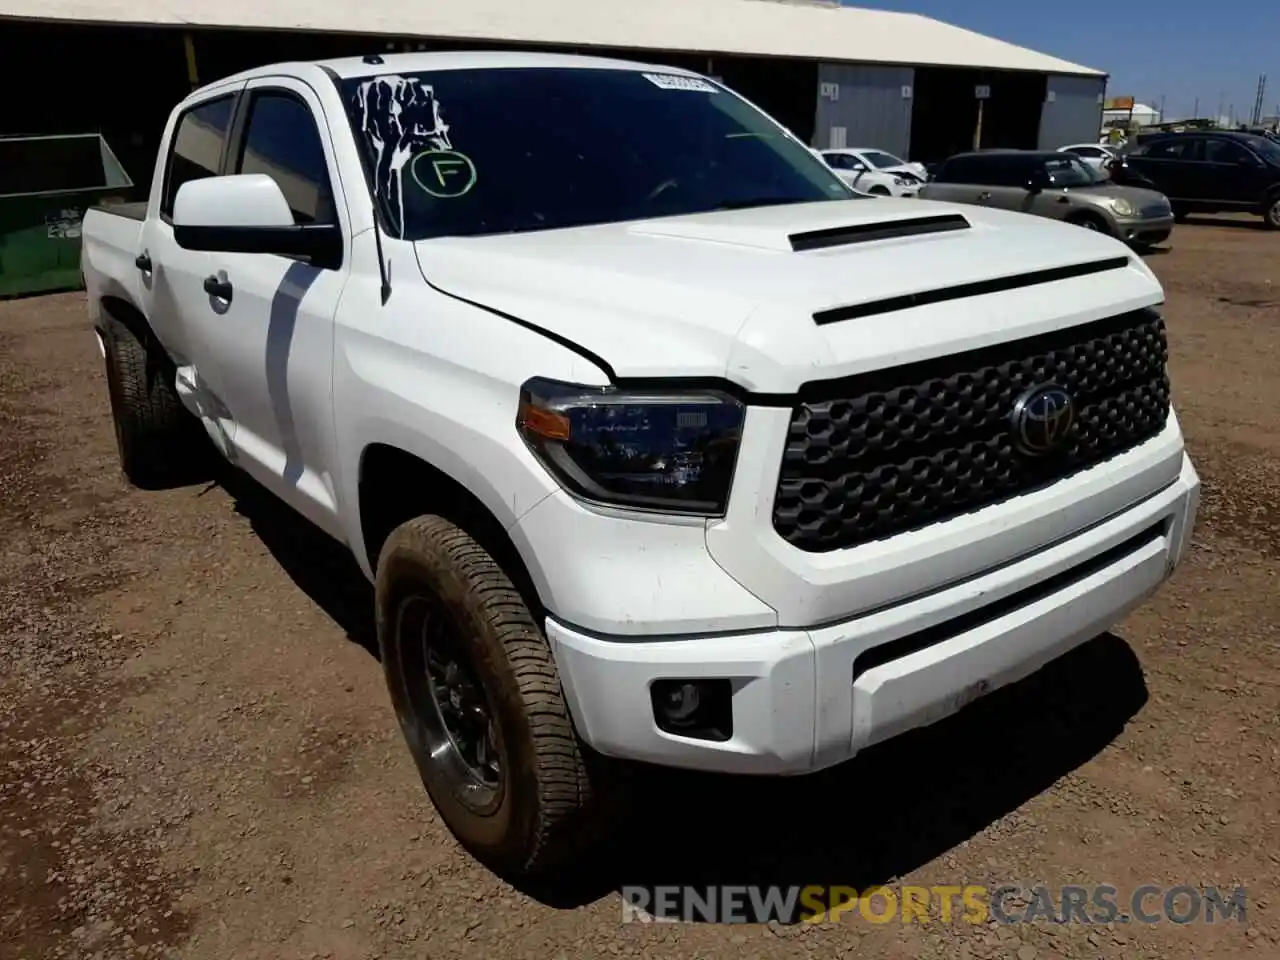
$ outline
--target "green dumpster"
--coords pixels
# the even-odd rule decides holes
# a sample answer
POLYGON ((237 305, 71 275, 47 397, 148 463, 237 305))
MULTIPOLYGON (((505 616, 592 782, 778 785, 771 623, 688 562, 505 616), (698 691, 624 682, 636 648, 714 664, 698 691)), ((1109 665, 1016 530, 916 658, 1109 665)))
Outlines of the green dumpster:
POLYGON ((123 198, 133 184, 103 137, 97 133, 48 136, 0 137, 0 297, 81 288, 80 255, 81 220, 88 206, 123 198))

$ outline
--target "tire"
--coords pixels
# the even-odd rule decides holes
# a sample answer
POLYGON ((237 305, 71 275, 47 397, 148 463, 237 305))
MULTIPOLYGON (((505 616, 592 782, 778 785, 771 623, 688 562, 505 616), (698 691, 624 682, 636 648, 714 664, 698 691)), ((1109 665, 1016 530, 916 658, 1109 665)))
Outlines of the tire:
POLYGON ((522 596, 494 559, 468 534, 440 516, 420 516, 393 530, 379 554, 376 576, 377 631, 384 672, 396 714, 426 790, 447 827, 466 850, 503 877, 543 876, 571 865, 603 839, 608 827, 600 791, 592 786, 600 775, 576 737, 550 648, 522 596), (471 731, 464 729, 462 713, 472 715, 471 731), (485 727, 483 753, 475 730, 485 727), (454 720, 454 730, 446 728, 446 712, 454 720), (447 697, 440 694, 450 683, 456 684, 447 697), (440 661, 453 662, 452 676, 440 661), (488 716, 474 714, 478 705, 488 716))
POLYGON ((1083 214, 1070 219, 1068 222, 1092 231, 1110 234, 1110 231, 1104 222, 1097 217, 1087 214, 1083 214))
POLYGON ((119 459, 124 476, 132 485, 144 489, 160 489, 188 482, 196 477, 206 462, 202 427, 177 397, 173 366, 158 344, 145 343, 134 329, 113 317, 108 317, 103 331, 106 377, 119 459))
POLYGON ((1264 225, 1267 229, 1276 230, 1280 230, 1280 193, 1276 193, 1267 198, 1264 204, 1262 216, 1264 225))
POLYGON ((871 187, 868 192, 875 196, 886 197, 890 196, 890 191, 886 188, 881 186, 871 187))

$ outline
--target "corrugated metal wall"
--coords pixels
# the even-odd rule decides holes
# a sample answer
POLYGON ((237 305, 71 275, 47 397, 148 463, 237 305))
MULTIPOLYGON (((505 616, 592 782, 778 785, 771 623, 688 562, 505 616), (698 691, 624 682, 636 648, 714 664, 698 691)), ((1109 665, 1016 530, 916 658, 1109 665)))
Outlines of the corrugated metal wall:
POLYGON ((1103 105, 1102 100, 1105 89, 1105 78, 1051 75, 1047 79, 1047 92, 1041 115, 1039 138, 1039 148, 1047 150, 1074 143, 1093 143, 1099 138, 1103 105))
POLYGON ((850 64, 819 64, 819 90, 813 146, 824 148, 844 146, 874 147, 904 157, 909 153, 914 69, 909 67, 850 64))

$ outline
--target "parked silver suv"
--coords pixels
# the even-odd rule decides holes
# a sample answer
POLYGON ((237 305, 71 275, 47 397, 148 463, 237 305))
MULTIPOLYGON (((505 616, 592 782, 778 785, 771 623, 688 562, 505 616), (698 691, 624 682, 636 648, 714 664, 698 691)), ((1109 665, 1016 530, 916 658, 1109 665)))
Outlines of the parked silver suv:
POLYGON ((1006 150, 993 150, 961 154, 951 157, 938 168, 933 179, 920 188, 920 198, 990 206, 1064 220, 1091 229, 1106 232, 1139 248, 1165 242, 1172 232, 1174 220, 1169 201, 1161 192, 1117 184, 1068 153, 1006 150))

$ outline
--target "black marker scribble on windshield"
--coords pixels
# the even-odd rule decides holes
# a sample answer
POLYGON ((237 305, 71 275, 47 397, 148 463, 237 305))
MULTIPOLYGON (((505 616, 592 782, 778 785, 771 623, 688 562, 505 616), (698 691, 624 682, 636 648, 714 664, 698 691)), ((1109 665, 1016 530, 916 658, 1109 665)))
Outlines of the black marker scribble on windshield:
POLYGON ((362 130, 374 152, 374 185, 379 198, 383 200, 399 236, 404 234, 404 169, 414 156, 425 150, 452 150, 448 126, 441 117, 440 106, 431 85, 397 75, 376 77, 359 85, 356 94, 356 108, 362 130))

